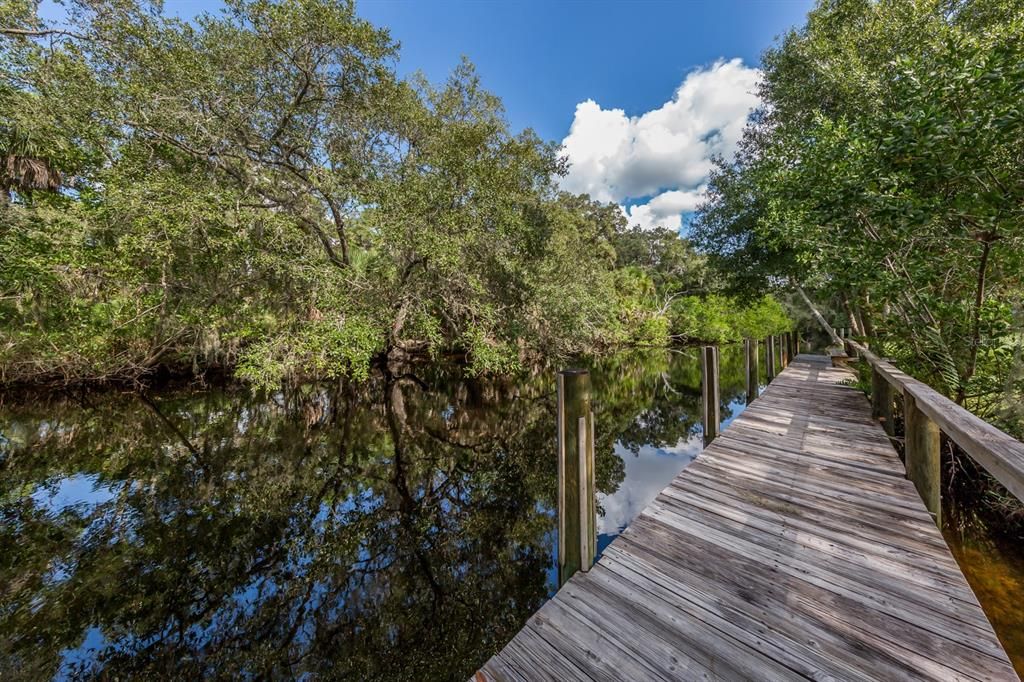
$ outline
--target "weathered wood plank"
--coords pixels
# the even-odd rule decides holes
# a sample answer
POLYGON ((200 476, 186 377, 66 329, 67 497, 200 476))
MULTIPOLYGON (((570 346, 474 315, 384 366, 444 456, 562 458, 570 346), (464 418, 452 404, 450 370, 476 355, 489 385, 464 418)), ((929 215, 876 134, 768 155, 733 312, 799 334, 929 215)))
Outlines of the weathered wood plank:
MULTIPOLYGON (((700 538, 721 547, 733 546, 753 563, 807 581, 826 590, 846 593, 894 617, 911 621, 941 635, 975 637, 983 635, 989 624, 979 609, 973 609, 951 598, 941 599, 916 586, 894 579, 890 573, 879 571, 867 572, 861 567, 803 548, 794 547, 786 538, 765 539, 765 544, 773 540, 783 546, 785 551, 772 549, 749 538, 732 535, 706 517, 702 517, 700 525, 694 525, 692 518, 681 519, 671 511, 652 505, 634 523, 651 530, 650 522, 654 521, 681 533, 685 542, 700 538)), ((991 643, 989 648, 1002 650, 998 644, 991 643)))
POLYGON ((920 554, 910 554, 897 547, 858 539, 856 531, 841 527, 835 531, 824 525, 803 522, 797 518, 775 514, 766 514, 756 505, 734 498, 703 494, 691 487, 687 490, 671 489, 662 493, 681 507, 720 517, 772 536, 790 537, 799 547, 819 551, 855 564, 867 564, 872 568, 891 572, 900 579, 938 590, 974 605, 976 601, 970 590, 941 566, 919 566, 923 558, 920 554))
POLYGON ((1014 495, 1024 501, 1024 444, 958 405, 927 385, 909 376, 890 363, 878 357, 865 348, 859 347, 861 354, 877 373, 895 389, 913 398, 917 408, 937 424, 941 431, 945 433, 1014 495))
MULTIPOLYGON (((889 513, 883 510, 873 513, 853 501, 842 501, 831 496, 817 495, 804 495, 779 485, 762 483, 756 491, 740 489, 734 486, 723 485, 720 478, 712 477, 703 471, 692 471, 691 475, 695 483, 699 482, 702 489, 728 495, 734 498, 752 501, 765 510, 783 513, 789 518, 809 518, 815 523, 837 523, 846 528, 855 528, 859 534, 869 536, 875 541, 919 552, 922 556, 932 559, 944 556, 945 547, 934 537, 919 531, 916 524, 902 516, 889 513)), ((943 563, 951 570, 958 570, 951 555, 943 563)))
MULTIPOLYGON (((836 662, 845 661, 856 670, 875 679, 888 679, 914 677, 902 661, 909 656, 927 655, 939 662, 930 665, 951 669, 958 664, 970 671, 980 663, 999 666, 998 660, 885 614, 846 594, 826 590, 788 575, 774 572, 769 569, 751 570, 747 557, 697 539, 690 550, 674 551, 664 545, 658 548, 641 547, 626 540, 622 551, 628 551, 630 560, 644 565, 646 574, 664 573, 677 589, 684 586, 703 591, 706 596, 703 602, 709 609, 729 605, 749 615, 756 624, 751 631, 752 635, 780 644, 792 638, 828 652, 828 658, 836 662), (869 644, 880 639, 887 644, 869 644)), ((837 663, 824 667, 839 679, 850 678, 837 663)), ((954 674, 938 675, 939 679, 950 679, 954 674)), ((617 555, 620 550, 609 548, 609 554, 617 555)))
MULTIPOLYGON (((936 551, 936 544, 921 543, 917 537, 893 533, 891 527, 881 523, 867 523, 860 519, 852 520, 849 515, 854 511, 849 506, 837 512, 837 507, 829 505, 826 497, 824 505, 792 498, 772 497, 772 491, 759 490, 756 494, 738 493, 735 488, 719 486, 717 481, 694 474, 694 479, 699 479, 700 487, 690 486, 682 492, 706 498, 762 518, 784 520, 788 526, 805 530, 837 542, 884 554, 906 562, 920 570, 932 570, 946 574, 958 570, 953 558, 936 551)), ((678 498, 678 487, 670 486, 662 494, 678 498)))
POLYGON ((576 574, 478 674, 481 680, 558 679, 770 679, 865 680, 869 679, 1018 680, 973 594, 863 395, 839 382, 850 376, 848 370, 832 368, 827 359, 798 354, 766 390, 607 547, 592 572, 576 574))

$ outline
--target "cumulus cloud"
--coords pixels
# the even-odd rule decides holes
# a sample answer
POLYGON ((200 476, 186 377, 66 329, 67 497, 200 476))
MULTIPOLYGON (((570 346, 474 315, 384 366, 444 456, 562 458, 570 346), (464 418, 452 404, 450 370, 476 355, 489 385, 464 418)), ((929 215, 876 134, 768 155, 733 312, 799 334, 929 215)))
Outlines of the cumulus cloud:
POLYGON ((692 436, 681 440, 673 447, 657 448, 649 445, 643 446, 634 454, 620 444, 615 444, 615 454, 624 460, 625 476, 616 493, 601 496, 598 501, 604 513, 597 519, 598 533, 602 535, 619 533, 631 523, 657 496, 665 486, 665 482, 674 479, 685 466, 692 462, 702 449, 700 436, 692 436))
POLYGON ((682 225, 682 213, 695 210, 703 198, 705 187, 702 185, 692 190, 669 190, 655 196, 646 203, 622 207, 630 225, 638 225, 644 229, 651 229, 658 226, 678 230, 682 225))
POLYGON ((734 152, 749 113, 758 103, 755 88, 760 72, 733 58, 689 73, 668 103, 639 116, 629 116, 621 109, 604 109, 591 99, 578 104, 569 134, 562 142, 562 150, 571 164, 568 175, 562 179, 561 186, 568 191, 588 194, 594 199, 619 203, 631 223, 648 229, 659 225, 677 229, 681 226, 681 213, 691 211, 698 205, 715 155, 729 156, 734 152))

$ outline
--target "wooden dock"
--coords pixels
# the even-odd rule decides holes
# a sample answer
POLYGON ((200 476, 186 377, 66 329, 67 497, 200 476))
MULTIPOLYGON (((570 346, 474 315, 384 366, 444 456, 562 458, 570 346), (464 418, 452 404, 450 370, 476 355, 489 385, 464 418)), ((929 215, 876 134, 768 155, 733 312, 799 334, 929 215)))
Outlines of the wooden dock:
POLYGON ((728 679, 903 680, 1018 680, 1006 655, 937 528, 861 392, 840 382, 852 376, 847 370, 833 368, 826 357, 799 355, 739 417, 641 513, 629 528, 610 545, 590 572, 575 574, 475 676, 476 680, 663 680, 728 679))

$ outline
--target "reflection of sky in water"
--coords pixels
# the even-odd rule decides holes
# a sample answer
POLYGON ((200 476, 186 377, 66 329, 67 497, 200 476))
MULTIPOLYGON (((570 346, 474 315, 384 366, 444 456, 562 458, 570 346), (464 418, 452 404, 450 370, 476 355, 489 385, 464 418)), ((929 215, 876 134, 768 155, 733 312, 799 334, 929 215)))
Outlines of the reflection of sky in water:
POLYGON ((96 656, 103 648, 107 646, 108 642, 98 627, 92 627, 85 631, 82 643, 76 648, 69 648, 62 651, 62 661, 55 678, 57 680, 70 679, 81 676, 86 676, 93 671, 96 665, 96 656))
MULTIPOLYGON (((598 537, 598 556, 642 511, 702 450, 703 434, 699 431, 695 434, 680 440, 676 445, 669 447, 642 446, 636 455, 617 443, 614 453, 624 460, 625 476, 618 490, 612 495, 598 495, 598 504, 604 513, 597 519, 598 537)), ((726 413, 731 413, 723 422, 723 429, 745 409, 745 401, 740 400, 729 403, 726 413)))
MULTIPOLYGON (((51 474, 44 480, 36 479, 19 490, 19 502, 74 528, 76 534, 64 552, 53 554, 43 578, 48 598, 81 569, 79 548, 92 548, 95 536, 109 543, 156 542, 151 536, 136 536, 136 503, 147 498, 153 483, 144 476, 111 481, 111 474, 66 472, 70 475, 51 474), (97 528, 116 531, 109 537, 92 535, 97 528)), ((186 648, 200 649, 221 635, 244 629, 265 603, 276 609, 286 607, 288 580, 299 580, 308 574, 316 548, 329 544, 322 536, 387 506, 388 481, 368 478, 322 503, 312 516, 299 515, 287 523, 303 523, 289 532, 309 544, 292 545, 275 573, 243 576, 223 586, 222 601, 215 611, 188 620, 186 648), (286 606, 275 606, 274 599, 282 595, 286 606)), ((669 446, 641 445, 635 454, 618 443, 613 452, 623 460, 624 476, 617 493, 598 497, 602 513, 598 520, 598 554, 702 451, 700 429, 669 446)), ((312 579, 301 609, 294 614, 298 628, 293 641, 301 648, 316 638, 317 617, 329 622, 343 617, 344 610, 362 608, 370 613, 382 587, 374 584, 372 576, 385 571, 394 557, 374 550, 374 537, 370 536, 356 547, 354 560, 346 567, 353 576, 343 592, 331 594, 329 581, 312 579)), ((105 655, 117 653, 131 656, 161 640, 170 631, 156 627, 136 634, 97 619, 63 643, 55 679, 88 677, 101 672, 105 655)), ((426 537, 458 540, 460 510, 472 507, 475 480, 466 472, 464 484, 436 502, 441 518, 453 517, 453 531, 434 525, 422 529, 426 537)), ((536 499, 536 510, 550 521, 538 544, 553 561, 544 567, 549 595, 557 591, 557 510, 536 499)), ((232 419, 235 439, 252 431, 252 440, 266 437, 261 431, 260 412, 242 406, 232 419)), ((216 421, 224 412, 220 410, 201 412, 182 408, 172 412, 173 419, 183 423, 216 421)), ((222 471, 220 481, 234 484, 225 489, 231 502, 245 491, 247 471, 237 472, 222 471)), ((26 444, 31 438, 9 425, 0 436, 0 463, 11 443, 26 444)), ((417 483, 429 490, 460 474, 447 470, 433 472, 433 478, 417 483)), ((442 402, 437 414, 449 426, 459 413, 454 404, 442 402)), ((726 424, 745 407, 741 400, 722 407, 726 424)), ((193 508, 170 506, 160 517, 167 523, 178 513, 193 513, 193 508)), ((633 418, 656 434, 659 423, 643 424, 651 414, 641 409, 633 418)), ((447 567, 454 576, 474 568, 471 562, 447 567)), ((42 440, 57 428, 43 422, 36 428, 42 440)), ((392 642, 402 633, 399 623, 390 624, 392 642)), ((270 398, 284 410, 284 398, 277 394, 270 398)), ((425 493, 419 486, 410 492, 415 497, 425 493)), ((380 528, 385 534, 392 526, 386 520, 380 528)), ((380 515, 387 520, 387 508, 380 515)))
POLYGON ((94 508, 107 502, 115 497, 120 486, 113 486, 99 483, 99 475, 92 474, 77 473, 50 483, 40 485, 30 496, 36 506, 47 509, 51 513, 58 514, 72 507, 83 516, 91 512, 94 508))
POLYGON ((549 596, 553 596, 558 588, 558 565, 557 561, 558 553, 558 540, 557 515, 553 519, 554 527, 546 534, 544 540, 547 547, 554 562, 548 566, 546 574, 546 582, 549 596))
MULTIPOLYGON (((65 680, 89 677, 101 668, 99 656, 105 651, 129 652, 149 646, 168 633, 159 633, 143 640, 130 634, 111 641, 100 627, 94 626, 85 631, 80 645, 61 650, 61 663, 54 680, 65 680)), ((35 504, 55 514, 72 508, 82 515, 111 500, 116 494, 116 488, 97 484, 97 475, 76 474, 49 485, 39 487, 31 496, 35 504)), ((227 599, 225 607, 215 611, 206 623, 193 623, 188 630, 189 636, 193 641, 209 642, 214 634, 235 620, 241 621, 252 616, 260 605, 279 591, 279 584, 265 576, 255 576, 249 583, 237 587, 227 599)), ((360 495, 350 495, 338 502, 333 511, 342 515, 358 509, 366 510, 379 502, 371 491, 361 491, 360 495)), ((283 566, 283 573, 304 576, 314 557, 306 552, 288 556, 283 566)), ((312 586, 305 609, 306 616, 320 607, 329 587, 325 582, 317 582, 312 586)), ((312 636, 312 620, 304 616, 302 626, 293 639, 297 642, 307 642, 312 636)), ((323 504, 314 518, 314 525, 322 531, 332 511, 331 505, 323 504)), ((361 569, 370 558, 365 548, 360 548, 360 562, 352 567, 361 569)), ((59 573, 58 578, 65 579, 70 572, 56 565, 50 573, 59 573)), ((167 626, 169 631, 174 627, 172 623, 167 626)))

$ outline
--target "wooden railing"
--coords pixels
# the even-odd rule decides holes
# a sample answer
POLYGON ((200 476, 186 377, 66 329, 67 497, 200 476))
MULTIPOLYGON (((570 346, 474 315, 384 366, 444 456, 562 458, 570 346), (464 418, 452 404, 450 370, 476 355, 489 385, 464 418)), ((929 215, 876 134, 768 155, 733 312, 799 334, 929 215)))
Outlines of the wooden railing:
POLYGON ((924 383, 904 373, 887 360, 879 357, 868 348, 850 338, 841 338, 821 316, 815 315, 834 340, 843 344, 848 355, 860 357, 870 365, 872 372, 872 412, 889 434, 893 434, 892 413, 895 393, 899 392, 903 398, 905 429, 905 461, 908 477, 913 481, 930 511, 940 518, 940 433, 944 433, 1019 500, 1024 501, 1024 444, 962 407, 924 383))

